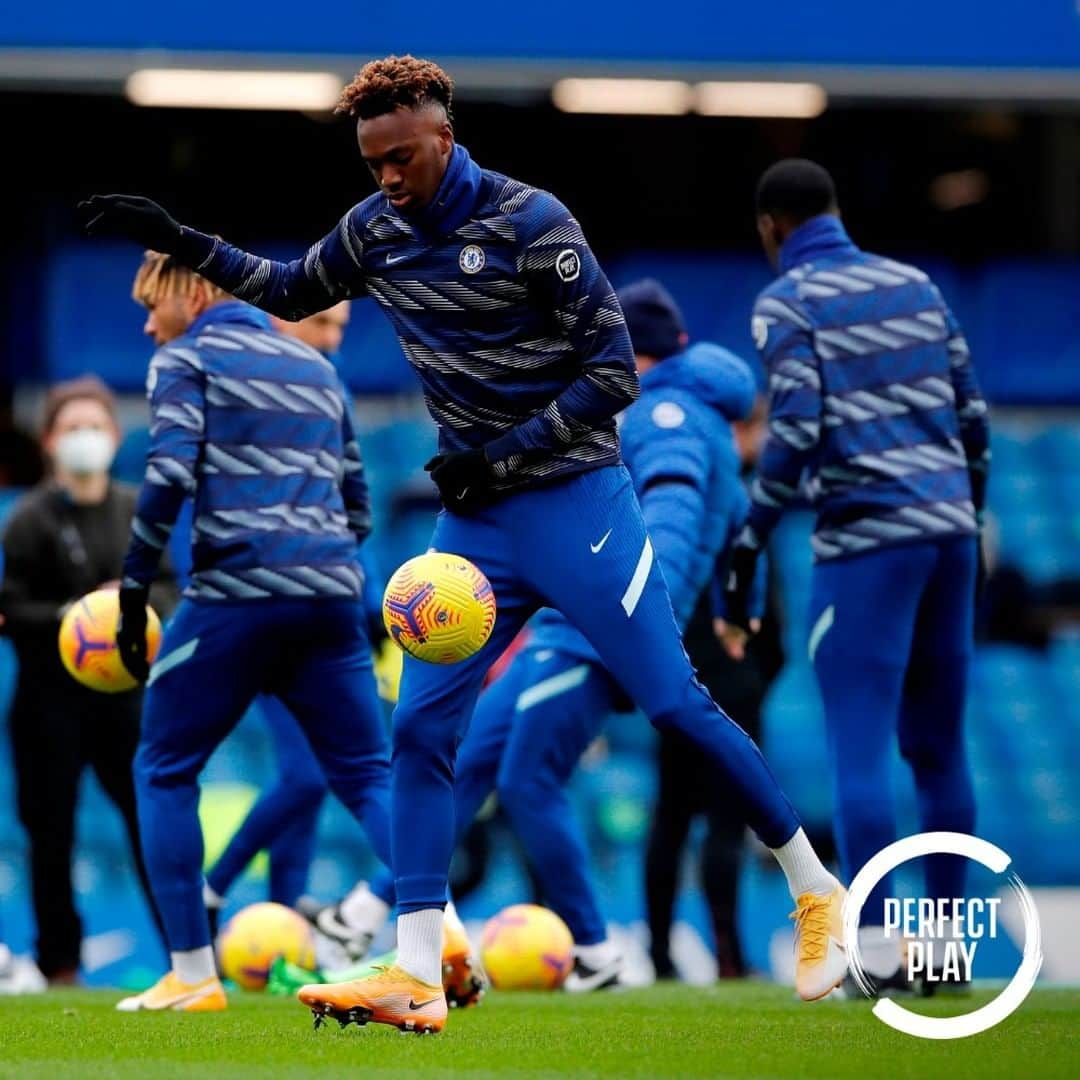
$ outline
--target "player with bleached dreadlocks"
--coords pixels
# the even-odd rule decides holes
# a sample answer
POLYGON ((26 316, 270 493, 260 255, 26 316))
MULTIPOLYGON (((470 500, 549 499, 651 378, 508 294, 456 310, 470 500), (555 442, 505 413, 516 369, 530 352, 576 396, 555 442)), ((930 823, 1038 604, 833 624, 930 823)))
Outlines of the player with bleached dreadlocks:
POLYGON ((157 345, 148 373, 151 445, 123 568, 117 646, 126 668, 147 686, 134 776, 146 867, 167 934, 172 969, 148 991, 120 1001, 120 1010, 217 1011, 227 1004, 215 967, 202 881, 202 837, 197 814, 198 776, 210 755, 260 693, 278 698, 304 730, 328 782, 366 829, 376 851, 389 862, 389 754, 364 626, 358 546, 371 530, 367 488, 341 385, 334 367, 313 348, 273 331, 268 317, 166 252, 148 251, 136 275, 132 296, 149 311, 144 329, 157 345), (190 575, 184 598, 165 631, 159 658, 147 668, 145 597, 184 501, 193 503, 190 575))
POLYGON ((341 108, 355 118, 360 152, 380 190, 350 210, 304 257, 288 263, 265 260, 175 222, 158 204, 134 195, 95 196, 81 206, 89 233, 126 236, 168 251, 229 292, 281 317, 298 318, 347 298, 370 296, 390 319, 419 378, 429 410, 440 428, 440 453, 427 465, 445 503, 431 545, 469 558, 488 576, 498 602, 498 620, 485 647, 453 667, 406 659, 393 729, 392 852, 399 912, 397 965, 351 983, 304 988, 299 997, 320 1016, 387 1023, 415 1031, 441 1031, 448 1013, 438 978, 443 909, 453 841, 454 759, 487 669, 533 612, 545 605, 562 612, 589 640, 615 679, 656 725, 682 731, 716 762, 750 825, 775 853, 796 899, 797 985, 804 999, 821 998, 840 982, 846 967, 841 930, 842 888, 817 857, 755 744, 712 701, 691 669, 630 478, 621 461, 615 417, 639 395, 633 351, 618 302, 574 218, 555 196, 475 164, 453 134, 451 80, 436 64, 404 55, 369 63, 343 93, 341 108))

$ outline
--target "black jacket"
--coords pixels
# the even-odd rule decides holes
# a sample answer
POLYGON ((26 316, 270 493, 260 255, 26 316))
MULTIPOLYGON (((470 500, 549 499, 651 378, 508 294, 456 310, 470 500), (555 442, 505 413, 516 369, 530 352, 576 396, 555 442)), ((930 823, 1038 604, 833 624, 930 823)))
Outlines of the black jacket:
MULTIPOLYGON (((62 489, 49 482, 30 491, 17 504, 3 534, 4 567, 0 593, 0 612, 5 618, 0 630, 14 642, 24 674, 29 667, 39 674, 62 672, 57 649, 57 633, 65 606, 108 581, 119 581, 137 495, 135 488, 113 482, 103 503, 84 507, 72 502, 62 489)), ((171 612, 178 597, 171 570, 166 565, 150 599, 162 618, 171 612)))

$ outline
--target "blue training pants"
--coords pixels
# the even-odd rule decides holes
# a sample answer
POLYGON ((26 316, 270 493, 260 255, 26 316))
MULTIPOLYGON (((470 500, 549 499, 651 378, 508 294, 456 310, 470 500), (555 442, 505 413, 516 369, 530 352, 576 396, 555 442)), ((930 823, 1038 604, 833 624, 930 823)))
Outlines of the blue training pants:
POLYGON ((271 737, 277 762, 278 775, 275 782, 263 790, 224 851, 206 875, 207 882, 218 895, 223 897, 259 851, 267 849, 270 857, 269 900, 291 907, 306 890, 310 865, 314 855, 318 818, 328 787, 322 770, 302 727, 280 700, 268 695, 260 695, 255 704, 271 737))
MULTIPOLYGON (((868 859, 897 838, 890 762, 894 737, 898 738, 900 752, 913 771, 922 830, 972 832, 975 821, 974 796, 963 736, 963 718, 969 665, 973 647, 973 609, 977 551, 975 539, 965 536, 910 544, 816 565, 813 573, 810 652, 824 703, 832 777, 836 837, 845 881, 849 881, 868 859)), ((929 897, 963 897, 966 860, 952 856, 936 856, 926 859, 926 889, 929 897)), ((888 877, 876 887, 862 913, 863 926, 883 925, 883 898, 893 895, 888 877)))
POLYGON ((588 639, 611 674, 656 726, 681 730, 715 761, 738 809, 768 847, 782 846, 798 829, 798 820, 754 743, 711 699, 693 674, 627 471, 620 466, 598 469, 511 496, 466 518, 440 514, 431 546, 469 558, 487 574, 499 606, 492 638, 475 656, 452 666, 431 665, 406 656, 393 727, 392 788, 392 860, 400 912, 444 906, 448 869, 455 841, 454 772, 457 750, 469 724, 486 671, 537 608, 546 605, 562 612, 588 639))
POLYGON ((379 858, 389 862, 388 778, 387 741, 358 600, 275 599, 203 602, 184 599, 167 629, 145 693, 142 734, 134 768, 140 827, 148 872, 173 952, 209 945, 209 926, 202 898, 203 841, 197 815, 198 776, 210 755, 233 728, 258 693, 276 695, 303 728, 332 790, 362 823, 379 858))
MULTIPOLYGON (((460 841, 489 795, 495 791, 543 888, 545 902, 566 922, 577 945, 591 945, 605 940, 606 927, 592 881, 586 840, 565 788, 583 752, 600 731, 613 708, 615 690, 608 674, 599 665, 546 648, 527 648, 516 656, 507 671, 482 693, 457 757, 454 782, 455 842, 460 841)), ((392 906, 395 900, 392 876, 379 875, 370 888, 392 906)))

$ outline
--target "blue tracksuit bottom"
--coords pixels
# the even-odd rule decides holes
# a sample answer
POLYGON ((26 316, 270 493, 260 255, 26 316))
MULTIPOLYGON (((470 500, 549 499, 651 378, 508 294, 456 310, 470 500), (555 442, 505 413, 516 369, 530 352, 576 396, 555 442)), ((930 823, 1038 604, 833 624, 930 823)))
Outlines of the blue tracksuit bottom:
POLYGON ((322 770, 302 727, 279 699, 261 694, 255 705, 270 735, 277 761, 278 776, 275 782, 263 790, 224 851, 206 875, 207 884, 219 895, 223 897, 259 851, 267 850, 269 854, 269 900, 291 907, 306 890, 310 865, 314 855, 319 814, 328 788, 322 770))
POLYGON ((142 735, 134 766, 140 828, 148 872, 173 952, 209 945, 209 926, 202 898, 203 843, 197 815, 199 772, 259 693, 274 694, 301 725, 332 790, 362 823, 379 858, 389 862, 388 746, 358 600, 275 599, 203 602, 185 599, 169 624, 145 694, 142 735))
MULTIPOLYGON (((596 944, 606 938, 605 922, 590 878, 588 846, 565 787, 581 756, 611 713, 617 689, 601 666, 551 649, 528 647, 515 657, 507 671, 482 693, 457 757, 454 783, 455 841, 460 841, 488 796, 495 791, 541 884, 545 903, 565 921, 578 945, 596 944)), ((391 875, 379 875, 370 888, 390 905, 396 900, 391 875)))
POLYGON ((484 674, 535 610, 544 605, 562 612, 594 646, 608 672, 657 726, 681 730, 715 761, 741 814, 770 848, 783 845, 798 829, 798 820, 753 741, 714 703, 693 674, 627 471, 619 466, 594 470, 510 496, 466 518, 440 514, 431 547, 466 557, 483 569, 493 588, 499 610, 491 638, 477 654, 455 665, 431 665, 406 656, 392 732, 392 858, 399 909, 403 912, 443 906, 455 836, 454 775, 457 752, 475 708, 484 674))
MULTIPOLYGON (((975 817, 973 790, 963 737, 963 718, 969 665, 972 652, 976 544, 972 536, 910 544, 816 565, 812 577, 810 654, 823 697, 832 777, 836 837, 845 881, 849 881, 870 857, 897 839, 890 759, 895 738, 914 775, 922 831, 973 832, 975 817)), ((963 897, 965 859, 936 855, 926 860, 926 889, 929 897, 963 897)), ((883 899, 893 893, 887 878, 872 893, 861 917, 863 926, 883 925, 883 899)))

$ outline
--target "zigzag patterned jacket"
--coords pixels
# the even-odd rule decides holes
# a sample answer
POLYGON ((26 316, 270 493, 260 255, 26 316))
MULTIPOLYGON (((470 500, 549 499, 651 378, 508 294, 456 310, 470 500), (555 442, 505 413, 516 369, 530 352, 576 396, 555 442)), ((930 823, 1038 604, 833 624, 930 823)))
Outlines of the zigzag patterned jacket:
POLYGON ((738 545, 761 549, 785 507, 803 490, 818 512, 812 544, 816 561, 829 560, 898 544, 977 532, 989 460, 987 407, 979 392, 964 335, 937 288, 920 269, 859 250, 834 216, 813 218, 790 235, 781 252, 782 275, 760 294, 754 309, 752 331, 769 377, 769 435, 751 493, 752 506, 738 545))
POLYGON ((212 306, 193 323, 187 333, 154 353, 146 381, 151 413, 151 444, 124 565, 124 585, 149 585, 185 498, 193 498, 192 569, 185 595, 204 600, 252 600, 270 597, 357 597, 364 581, 358 562, 358 544, 370 531, 369 498, 359 451, 340 380, 332 364, 312 348, 272 330, 267 316, 244 303, 229 300, 212 306))
POLYGON ((348 211, 334 230, 299 259, 286 263, 259 258, 207 235, 185 229, 185 259, 232 294, 281 317, 295 320, 348 298, 373 297, 394 326, 405 354, 418 374, 429 411, 439 427, 441 450, 484 447, 494 471, 490 489, 500 493, 621 461, 614 416, 637 397, 639 390, 630 341, 616 297, 571 213, 551 194, 476 166, 462 146, 456 144, 443 181, 431 204, 418 213, 400 213, 378 192, 348 211))

